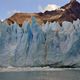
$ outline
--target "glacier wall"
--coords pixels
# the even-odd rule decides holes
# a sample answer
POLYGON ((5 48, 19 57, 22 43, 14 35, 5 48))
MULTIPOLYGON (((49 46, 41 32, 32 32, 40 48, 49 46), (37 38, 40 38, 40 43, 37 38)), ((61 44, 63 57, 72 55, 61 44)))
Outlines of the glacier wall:
POLYGON ((4 22, 0 22, 0 66, 3 67, 13 66, 18 67, 31 67, 49 66, 56 67, 67 66, 71 66, 80 67, 80 21, 78 18, 77 21, 73 21, 73 23, 65 21, 61 24, 63 25, 61 27, 57 22, 49 23, 47 21, 47 23, 40 26, 36 21, 36 20, 33 16, 32 18, 32 24, 27 23, 29 22, 24 22, 23 27, 18 27, 20 26, 16 23, 12 24, 13 25, 8 25, 8 24, 4 22))

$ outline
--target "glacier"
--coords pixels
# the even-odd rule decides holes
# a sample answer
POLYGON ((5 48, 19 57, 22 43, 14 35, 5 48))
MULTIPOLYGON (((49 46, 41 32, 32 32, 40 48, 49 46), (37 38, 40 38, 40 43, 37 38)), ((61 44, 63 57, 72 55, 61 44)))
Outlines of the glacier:
POLYGON ((17 67, 43 67, 47 66, 54 67, 73 67, 80 67, 80 21, 78 18, 75 22, 74 20, 73 23, 66 21, 63 22, 61 26, 58 22, 48 23, 48 22, 45 24, 39 25, 37 22, 35 17, 32 17, 32 23, 30 24, 29 22, 25 21, 21 28, 16 22, 14 24, 8 25, 8 23, 4 22, 0 22, 0 67, 6 67, 10 66, 17 67))

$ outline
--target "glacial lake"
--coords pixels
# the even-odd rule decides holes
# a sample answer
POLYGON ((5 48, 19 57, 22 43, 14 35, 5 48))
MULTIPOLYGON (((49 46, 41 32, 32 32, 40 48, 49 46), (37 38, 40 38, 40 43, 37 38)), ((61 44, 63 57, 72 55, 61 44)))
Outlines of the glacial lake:
POLYGON ((47 71, 20 71, 18 72, 19 71, 14 72, 16 71, 6 72, 0 72, 0 80, 80 80, 80 70, 74 70, 70 69, 72 70, 61 70, 47 71))

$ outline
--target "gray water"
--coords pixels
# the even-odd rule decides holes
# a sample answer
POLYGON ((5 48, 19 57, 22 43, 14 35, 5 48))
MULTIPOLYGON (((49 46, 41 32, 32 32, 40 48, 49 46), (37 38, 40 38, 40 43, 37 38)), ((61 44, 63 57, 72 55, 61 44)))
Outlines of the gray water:
POLYGON ((80 70, 66 70, 64 71, 31 71, 21 72, 23 71, 19 72, 0 72, 0 80, 80 80, 80 70))

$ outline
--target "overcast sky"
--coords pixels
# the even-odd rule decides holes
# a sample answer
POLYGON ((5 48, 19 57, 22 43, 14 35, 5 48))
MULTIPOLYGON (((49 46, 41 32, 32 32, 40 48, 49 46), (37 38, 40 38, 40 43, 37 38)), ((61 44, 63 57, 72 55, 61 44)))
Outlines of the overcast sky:
MULTIPOLYGON (((54 4, 58 6, 61 6, 67 3, 67 2, 69 2, 69 0, 0 0, 0 19, 4 19, 10 16, 14 13, 16 12, 40 12, 44 8, 44 9, 48 7, 52 7, 52 5, 54 5, 54 4), (50 5, 51 5, 51 6, 50 5)), ((78 0, 80 2, 80 0, 78 0)), ((53 6, 53 7, 55 7, 53 6)))

